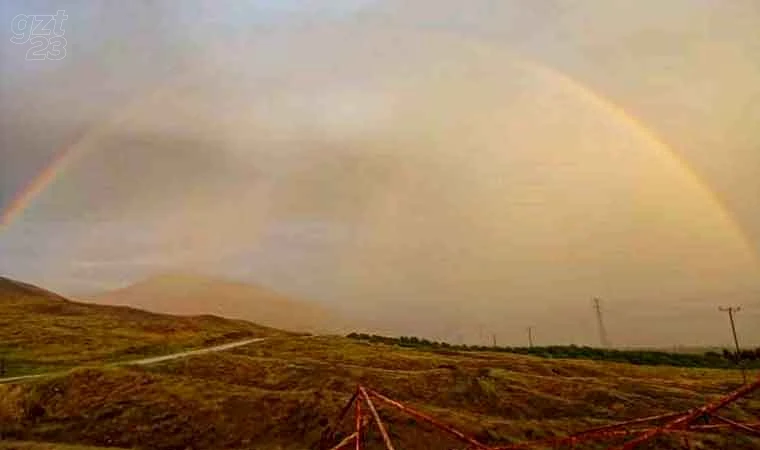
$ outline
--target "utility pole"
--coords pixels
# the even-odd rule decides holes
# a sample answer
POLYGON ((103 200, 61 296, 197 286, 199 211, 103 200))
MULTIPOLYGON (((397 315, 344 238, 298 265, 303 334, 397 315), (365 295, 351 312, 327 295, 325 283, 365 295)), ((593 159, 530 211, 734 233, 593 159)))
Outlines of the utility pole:
POLYGON ((493 347, 496 347, 497 345, 496 339, 496 335, 494 334, 492 334, 492 339, 493 347))
POLYGON ((528 327, 527 330, 529 343, 529 347, 532 348, 533 348, 534 344, 533 339, 533 327, 528 327))
POLYGON ((610 346, 606 330, 604 325, 601 308, 600 299, 594 298, 593 300, 597 318, 600 341, 602 347, 607 348, 610 346))
POLYGON ((719 311, 728 313, 735 347, 736 353, 736 363, 740 366, 742 374, 743 382, 745 384, 747 383, 745 370, 744 366, 741 362, 741 357, 739 344, 737 336, 734 318, 734 313, 738 312, 742 309, 738 307, 719 307, 719 311))

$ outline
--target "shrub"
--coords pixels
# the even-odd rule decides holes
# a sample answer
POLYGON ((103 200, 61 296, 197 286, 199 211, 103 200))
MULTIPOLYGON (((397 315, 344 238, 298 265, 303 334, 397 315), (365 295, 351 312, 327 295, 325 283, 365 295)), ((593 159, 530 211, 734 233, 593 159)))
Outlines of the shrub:
MULTIPOLYGON (((725 348, 721 353, 710 351, 703 354, 688 354, 653 351, 606 349, 585 346, 569 345, 556 345, 541 347, 491 347, 480 345, 451 344, 446 342, 438 342, 412 336, 390 337, 351 332, 347 336, 348 338, 421 349, 446 349, 464 351, 495 351, 537 356, 547 358, 587 359, 605 361, 610 361, 644 365, 665 365, 683 367, 725 368, 733 366, 737 361, 736 355, 725 348)), ((750 363, 745 365, 749 368, 760 368, 760 348, 753 350, 745 350, 739 353, 739 359, 750 363)))

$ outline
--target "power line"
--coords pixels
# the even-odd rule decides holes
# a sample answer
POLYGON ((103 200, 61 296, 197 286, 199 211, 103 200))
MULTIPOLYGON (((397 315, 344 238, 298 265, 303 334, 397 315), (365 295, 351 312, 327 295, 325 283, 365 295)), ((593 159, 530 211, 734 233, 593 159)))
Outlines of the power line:
POLYGON ((527 330, 529 343, 529 347, 532 348, 533 348, 534 344, 533 337, 533 327, 528 327, 527 330))
POLYGON ((737 336, 734 317, 734 313, 741 311, 741 307, 735 306, 730 307, 719 307, 719 311, 728 313, 736 352, 736 363, 740 366, 742 374, 743 382, 745 384, 747 383, 746 374, 743 363, 741 365, 741 355, 740 348, 737 336))
POLYGON ((594 298, 593 300, 597 318, 599 335, 601 346, 609 349, 610 345, 606 330, 604 325, 601 307, 601 303, 600 299, 594 298))

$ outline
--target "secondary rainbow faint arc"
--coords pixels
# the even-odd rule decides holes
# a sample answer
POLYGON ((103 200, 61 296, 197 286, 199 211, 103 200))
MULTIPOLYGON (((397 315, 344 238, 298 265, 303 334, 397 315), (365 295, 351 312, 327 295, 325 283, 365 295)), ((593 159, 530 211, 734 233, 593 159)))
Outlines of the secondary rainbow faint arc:
MULTIPOLYGON (((642 123, 619 106, 562 72, 524 57, 513 55, 516 63, 556 82, 602 110, 607 112, 637 132, 657 149, 670 156, 703 192, 706 197, 715 207, 726 221, 733 227, 757 262, 760 262, 760 255, 745 230, 710 187, 673 149, 642 123)), ((58 151, 41 172, 16 195, 0 215, 0 230, 10 225, 61 175, 84 150, 87 142, 111 130, 113 126, 127 119, 132 107, 127 107, 113 120, 108 120, 80 135, 78 140, 58 151)), ((178 80, 173 83, 165 85, 131 103, 130 106, 139 106, 142 102, 163 92, 175 85, 178 80)))

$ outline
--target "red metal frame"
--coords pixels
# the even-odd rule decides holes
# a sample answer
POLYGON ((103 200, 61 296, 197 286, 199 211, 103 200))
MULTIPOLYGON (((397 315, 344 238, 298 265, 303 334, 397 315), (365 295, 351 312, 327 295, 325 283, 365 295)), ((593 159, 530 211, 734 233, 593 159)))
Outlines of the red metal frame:
POLYGON ((362 415, 361 402, 355 402, 355 431, 356 435, 355 440, 355 450, 361 450, 362 442, 362 420, 363 416, 362 415))
MULTIPOLYGON (((354 432, 329 449, 334 450, 343 449, 353 442, 355 450, 362 450, 362 440, 363 428, 373 421, 380 433, 387 450, 395 450, 388 431, 375 406, 373 399, 396 409, 420 422, 429 424, 467 445, 467 449, 482 450, 507 450, 532 449, 549 446, 554 447, 565 445, 573 446, 586 441, 632 436, 637 437, 619 446, 611 447, 607 450, 632 450, 660 435, 678 433, 712 432, 727 430, 734 430, 760 438, 760 423, 742 423, 714 414, 720 409, 760 389, 760 377, 755 382, 744 386, 729 394, 703 406, 685 411, 641 418, 586 430, 563 437, 530 441, 504 446, 492 447, 483 443, 452 426, 368 388, 360 385, 340 413, 334 427, 326 430, 326 442, 334 441, 337 428, 353 404, 355 412, 354 432), (720 422, 719 424, 694 424, 702 417, 720 422), (659 422, 660 425, 644 428, 640 426, 659 422), (364 413, 362 403, 370 412, 369 417, 364 413)), ((689 436, 684 434, 682 443, 685 448, 690 448, 689 436)))
MULTIPOLYGON (((745 385, 733 392, 715 401, 701 407, 692 409, 682 416, 672 420, 660 427, 650 430, 633 440, 628 442, 622 446, 609 450, 633 450, 643 443, 651 440, 666 431, 671 430, 682 430, 687 429, 697 419, 701 417, 710 418, 714 412, 728 405, 760 388, 760 377, 755 382, 745 385)), ((729 423, 735 429, 743 432, 746 430, 729 423)))

